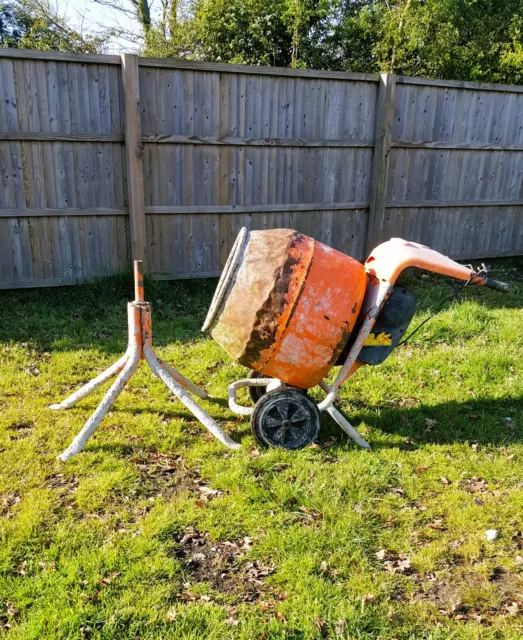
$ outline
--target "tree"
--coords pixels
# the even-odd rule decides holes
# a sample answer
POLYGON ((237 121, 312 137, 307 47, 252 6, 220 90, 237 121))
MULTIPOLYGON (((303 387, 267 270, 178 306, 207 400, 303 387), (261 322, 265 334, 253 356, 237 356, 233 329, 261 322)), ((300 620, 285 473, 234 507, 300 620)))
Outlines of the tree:
POLYGON ((67 51, 73 52, 96 53, 100 51, 105 40, 105 36, 84 36, 71 27, 43 0, 12 0, 0 4, 0 46, 30 49, 67 51))
POLYGON ((521 60, 523 0, 398 0, 396 4, 378 3, 374 6, 377 29, 374 49, 380 69, 404 74, 453 79, 498 82, 517 81, 523 71, 521 60))
POLYGON ((141 25, 145 55, 164 57, 182 57, 199 60, 367 72, 377 71, 453 79, 523 83, 523 0, 161 0, 161 16, 151 13, 152 0, 95 0, 133 14, 141 25))

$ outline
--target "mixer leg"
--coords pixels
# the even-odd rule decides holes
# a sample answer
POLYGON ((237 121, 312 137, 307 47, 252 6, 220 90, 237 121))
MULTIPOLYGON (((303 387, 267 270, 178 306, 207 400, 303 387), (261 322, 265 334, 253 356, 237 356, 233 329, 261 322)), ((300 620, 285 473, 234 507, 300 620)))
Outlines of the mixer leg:
POLYGON ((60 454, 59 459, 65 462, 82 450, 91 436, 121 392, 131 377, 140 362, 140 353, 136 350, 129 358, 127 362, 115 381, 106 394, 94 412, 68 448, 60 454))
POLYGON ((181 386, 186 390, 198 397, 202 399, 208 399, 208 394, 201 388, 188 379, 170 365, 159 358, 158 357, 158 361, 161 367, 181 386))
POLYGON ((206 427, 213 436, 226 446, 232 449, 238 449, 241 445, 233 441, 218 425, 188 394, 178 383, 161 365, 156 355, 146 341, 143 348, 145 359, 155 375, 162 381, 176 398, 186 406, 202 425, 206 427))
MULTIPOLYGON (((331 390, 332 389, 330 385, 324 380, 322 380, 319 384, 320 388, 328 394, 331 390)), ((337 392, 336 395, 333 401, 336 402, 342 399, 340 397, 337 392)))
POLYGON ((331 406, 326 409, 326 411, 333 419, 347 434, 354 442, 364 449, 370 450, 371 448, 369 443, 355 430, 342 413, 337 410, 334 406, 331 406))
POLYGON ((126 354, 98 376, 86 384, 81 388, 70 396, 65 399, 60 403, 50 405, 49 408, 53 410, 68 409, 74 406, 81 400, 101 386, 105 382, 112 377, 120 372, 124 367, 129 358, 128 354, 126 354))

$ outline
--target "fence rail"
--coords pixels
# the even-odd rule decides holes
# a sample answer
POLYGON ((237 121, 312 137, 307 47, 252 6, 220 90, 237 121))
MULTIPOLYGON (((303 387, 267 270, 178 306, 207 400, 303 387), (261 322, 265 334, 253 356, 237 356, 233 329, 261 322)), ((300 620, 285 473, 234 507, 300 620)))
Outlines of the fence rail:
POLYGON ((88 280, 125 269, 133 257, 146 259, 149 272, 158 279, 218 276, 240 227, 260 228, 293 227, 362 260, 373 245, 394 235, 423 242, 455 258, 470 258, 523 254, 523 87, 381 75, 245 66, 173 60, 0 49, 0 288, 63 285, 88 280))

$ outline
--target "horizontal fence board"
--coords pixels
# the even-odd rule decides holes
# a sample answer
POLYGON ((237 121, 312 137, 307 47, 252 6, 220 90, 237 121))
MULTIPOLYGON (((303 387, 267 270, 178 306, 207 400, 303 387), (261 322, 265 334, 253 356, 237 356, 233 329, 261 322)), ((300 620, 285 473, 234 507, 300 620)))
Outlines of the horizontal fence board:
POLYGON ((420 201, 387 201, 384 205, 388 208, 428 208, 435 207, 439 208, 474 207, 504 207, 523 206, 523 199, 519 200, 493 200, 457 201, 440 201, 436 200, 432 201, 428 200, 420 201))
MULTIPOLYGON (((142 142, 147 143, 174 144, 209 145, 240 146, 262 146, 285 147, 329 147, 352 148, 363 148, 374 147, 374 140, 366 140, 324 139, 312 140, 285 138, 257 138, 213 137, 170 135, 159 135, 147 134, 142 136, 142 142)), ((3 134, 0 132, 0 140, 3 134)))
POLYGON ((396 80, 398 84, 427 86, 434 87, 452 88, 464 90, 476 90, 500 92, 523 93, 523 87, 516 85, 509 85, 468 81, 446 80, 404 76, 399 75, 396 80))
POLYGON ((191 214, 236 213, 273 213, 291 211, 312 211, 364 209, 368 208, 369 203, 364 201, 358 202, 324 203, 288 204, 282 204, 239 206, 230 205, 184 206, 150 206, 145 208, 145 213, 149 215, 191 214))
POLYGON ((435 141, 414 142, 396 141, 392 141, 390 146, 394 148, 417 149, 432 149, 436 150, 440 149, 451 150, 466 150, 475 151, 479 150, 498 151, 523 151, 523 144, 515 144, 511 145, 507 144, 485 143, 466 143, 435 141))
POLYGON ((10 132, 0 131, 0 141, 48 141, 55 142, 60 141, 83 142, 124 142, 124 134, 100 134, 62 133, 58 132, 54 133, 40 132, 10 132))
POLYGON ((45 51, 25 49, 9 48, 0 48, 0 58, 14 58, 49 61, 67 61, 77 63, 84 63, 105 64, 120 65, 121 61, 120 56, 116 55, 88 54, 53 51, 45 51))
MULTIPOLYGON (((16 281, 10 281, 0 280, 0 290, 22 289, 31 288, 53 287, 60 286, 72 286, 86 283, 91 281, 81 278, 57 278, 49 277, 49 278, 38 280, 16 281)), ((97 278, 93 278, 94 281, 97 278)))
POLYGON ((206 71, 228 73, 245 74, 292 77, 329 79, 346 80, 377 83, 379 78, 378 74, 356 73, 318 70, 248 65, 239 65, 224 63, 203 62, 179 59, 155 58, 139 58, 139 65, 143 67, 151 67, 171 69, 206 71))
POLYGON ((51 209, 47 208, 45 209, 0 209, 0 217, 6 218, 13 217, 42 217, 65 216, 128 216, 128 209, 110 209, 100 208, 78 209, 71 208, 51 209))

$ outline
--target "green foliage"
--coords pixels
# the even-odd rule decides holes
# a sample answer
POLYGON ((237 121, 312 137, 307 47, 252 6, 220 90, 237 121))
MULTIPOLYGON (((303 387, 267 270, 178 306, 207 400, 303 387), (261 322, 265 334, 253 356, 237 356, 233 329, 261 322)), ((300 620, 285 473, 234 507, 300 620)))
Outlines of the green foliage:
POLYGON ((227 62, 241 64, 260 64, 280 66, 315 66, 315 53, 324 34, 330 12, 329 0, 196 0, 192 8, 192 17, 171 27, 167 37, 164 23, 147 38, 146 55, 159 55, 172 51, 195 59, 227 62))
POLYGON ((390 9, 383 3, 378 3, 375 8, 379 30, 379 37, 374 46, 380 69, 404 74, 465 80, 500 82, 512 82, 518 79, 518 66, 521 74, 521 25, 523 6, 522 0, 407 0, 390 9))
POLYGON ((161 25, 143 26, 146 37, 146 54, 156 56, 180 56, 200 60, 369 72, 386 71, 409 75, 469 80, 520 83, 523 78, 523 0, 355 0, 193 0, 185 17, 177 22, 172 20, 178 4, 166 1, 171 17, 168 29, 166 17, 161 25))
POLYGON ((28 0, 15 0, 4 3, 0 2, 0 47, 7 47, 29 49, 66 51, 78 53, 96 53, 100 51, 104 41, 103 37, 84 36, 69 26, 46 4, 42 4, 28 0))

